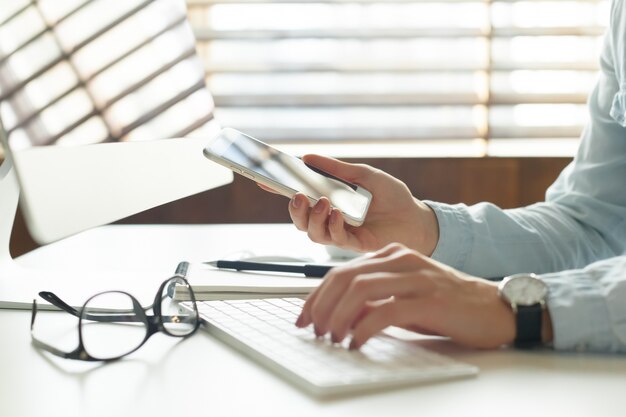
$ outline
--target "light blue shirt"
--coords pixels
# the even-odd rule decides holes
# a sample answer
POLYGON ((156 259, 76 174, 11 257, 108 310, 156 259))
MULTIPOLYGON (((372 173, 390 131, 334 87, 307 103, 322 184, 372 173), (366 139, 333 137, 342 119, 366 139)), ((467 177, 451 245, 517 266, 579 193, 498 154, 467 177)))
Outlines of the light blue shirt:
POLYGON ((435 211, 439 222, 440 236, 433 258, 473 275, 484 277, 499 277, 522 272, 538 272, 549 287, 548 307, 553 323, 555 349, 626 352, 626 0, 613 0, 610 27, 606 35, 600 62, 601 70, 597 84, 589 97, 590 122, 583 132, 580 147, 574 160, 547 191, 545 202, 518 209, 503 210, 491 204, 483 203, 472 206, 427 202, 435 211))

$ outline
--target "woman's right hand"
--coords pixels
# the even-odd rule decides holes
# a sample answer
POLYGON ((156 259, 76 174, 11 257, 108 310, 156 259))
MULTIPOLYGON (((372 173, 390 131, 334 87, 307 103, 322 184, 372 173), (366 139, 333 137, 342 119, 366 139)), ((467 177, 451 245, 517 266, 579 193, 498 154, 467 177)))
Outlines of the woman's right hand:
POLYGON ((299 230, 306 232, 312 241, 323 244, 331 244, 341 248, 363 252, 378 250, 393 242, 399 242, 428 256, 432 254, 438 240, 438 226, 435 214, 430 207, 413 197, 405 184, 387 173, 364 164, 351 164, 331 158, 318 155, 304 155, 303 161, 328 173, 364 188, 371 192, 373 197, 364 223, 359 228, 346 224, 339 210, 331 207, 329 200, 323 196, 312 208, 306 196, 300 193, 296 194, 289 203, 289 211, 292 221, 299 230))

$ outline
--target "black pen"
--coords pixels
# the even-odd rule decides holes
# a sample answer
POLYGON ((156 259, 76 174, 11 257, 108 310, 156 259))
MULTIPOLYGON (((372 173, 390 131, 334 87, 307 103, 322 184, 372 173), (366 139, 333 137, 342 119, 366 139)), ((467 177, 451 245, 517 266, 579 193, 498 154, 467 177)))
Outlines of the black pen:
POLYGON ((299 273, 304 275, 309 278, 321 278, 334 266, 326 265, 317 265, 313 264, 297 265, 258 262, 238 261, 216 260, 218 261, 203 262, 203 264, 209 265, 217 268, 238 270, 245 271, 261 271, 276 272, 299 273))

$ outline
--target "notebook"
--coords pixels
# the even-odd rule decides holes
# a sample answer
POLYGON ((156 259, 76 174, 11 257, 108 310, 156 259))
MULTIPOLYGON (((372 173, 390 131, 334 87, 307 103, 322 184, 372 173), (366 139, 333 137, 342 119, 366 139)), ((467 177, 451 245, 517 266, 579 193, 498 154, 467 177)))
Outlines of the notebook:
MULTIPOLYGON (((190 284, 198 301, 271 298, 280 297, 305 297, 321 283, 321 279, 298 276, 291 274, 286 274, 251 271, 247 272, 216 269, 199 263, 180 262, 175 272, 186 278, 190 284)), ((187 288, 183 286, 176 286, 173 296, 176 301, 189 301, 189 294, 187 288)))

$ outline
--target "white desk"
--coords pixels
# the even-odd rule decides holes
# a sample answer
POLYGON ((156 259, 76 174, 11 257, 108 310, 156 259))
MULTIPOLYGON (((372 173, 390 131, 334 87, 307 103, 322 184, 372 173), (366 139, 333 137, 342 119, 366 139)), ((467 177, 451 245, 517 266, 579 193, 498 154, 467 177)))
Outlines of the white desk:
MULTIPOLYGON (((459 348, 445 341, 433 341, 433 348, 482 368, 478 378, 426 385, 321 402, 308 396, 265 369, 203 332, 181 342, 160 334, 155 335, 138 352, 123 360, 107 365, 82 363, 54 358, 31 347, 29 329, 30 311, 2 310, 0 314, 0 416, 12 417, 45 415, 56 416, 201 416, 422 416, 622 416, 626 415, 626 357, 517 352, 508 350, 484 352, 459 348)), ((316 258, 325 256, 323 249, 311 243, 290 225, 229 225, 225 226, 111 226, 95 230, 37 250, 18 259, 22 265, 66 269, 70 258, 76 267, 93 267, 111 271, 132 270, 150 295, 180 259, 196 260, 214 258, 240 250, 258 247, 265 253, 274 252, 300 254, 307 251, 316 258)))

